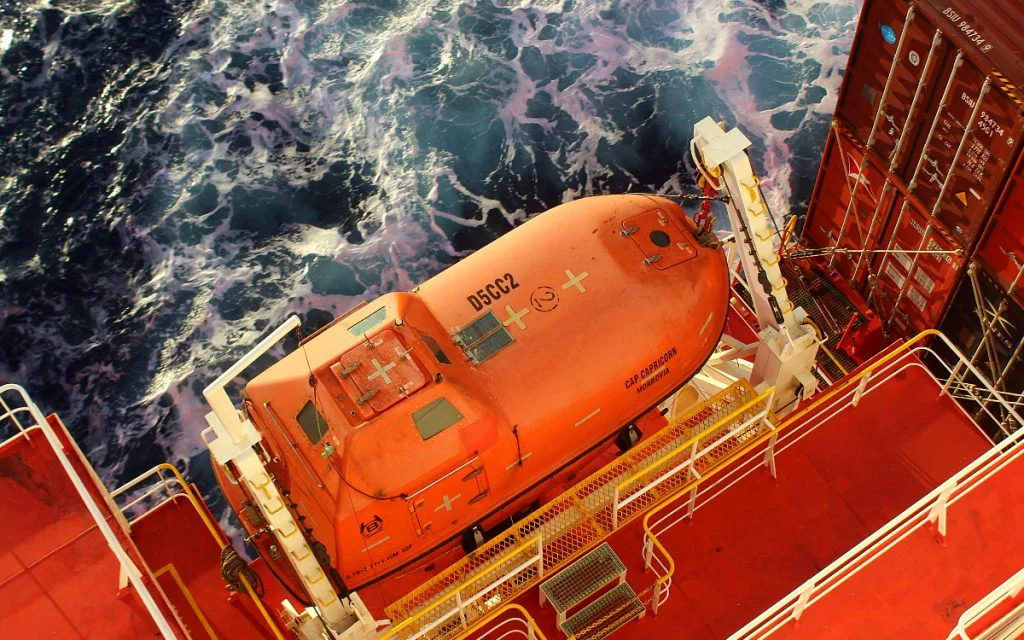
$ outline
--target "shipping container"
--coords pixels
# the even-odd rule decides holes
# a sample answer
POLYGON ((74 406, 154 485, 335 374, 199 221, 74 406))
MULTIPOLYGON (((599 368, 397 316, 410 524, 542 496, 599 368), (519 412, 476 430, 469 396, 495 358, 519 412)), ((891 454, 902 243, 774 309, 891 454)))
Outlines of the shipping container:
MULTIPOLYGON (((975 261, 969 267, 940 326, 941 330, 995 388, 1003 393, 1011 403, 1020 403, 1024 387, 1024 343, 1021 339, 1021 329, 1024 325, 1024 310, 1019 303, 1010 297, 981 263, 975 261)), ((964 368, 960 368, 949 390, 993 439, 1000 439, 1017 428, 1008 413, 986 393, 979 379, 964 368)), ((939 342, 933 346, 946 363, 956 361, 939 342)), ((940 377, 945 378, 951 373, 933 361, 929 363, 940 377)), ((1024 409, 1018 405, 1016 409, 1020 414, 1024 409)))
POLYGON ((985 264, 1000 286, 1011 293, 1020 303, 1024 305, 1024 156, 1021 156, 1010 180, 995 208, 989 228, 976 256, 979 261, 985 264))
POLYGON ((983 226, 986 215, 999 195, 1018 145, 1024 118, 1016 105, 1003 93, 992 85, 992 81, 959 53, 944 64, 942 76, 946 84, 942 94, 934 94, 925 113, 931 121, 927 133, 921 129, 901 173, 910 190, 953 234, 962 246, 969 247, 983 226))
MULTIPOLYGON (((1012 97, 1019 97, 1024 94, 1020 87, 1024 84, 1024 48, 1020 41, 1020 34, 1024 32, 1024 14, 1021 10, 1020 0, 916 0, 921 9, 933 22, 942 26, 944 32, 954 45, 979 60, 978 66, 996 71, 993 75, 1012 97)), ((880 0, 869 0, 869 5, 880 0)))
POLYGON ((962 271, 966 259, 962 251, 944 228, 904 195, 898 194, 894 201, 889 224, 883 235, 884 240, 872 261, 869 281, 865 291, 865 298, 881 319, 883 326, 888 332, 907 337, 936 326, 942 317, 962 271))
POLYGON ((901 0, 890 1, 877 0, 865 2, 856 38, 851 51, 844 82, 837 104, 836 114, 850 126, 857 138, 881 158, 885 166, 905 155, 906 142, 916 131, 914 124, 921 121, 919 114, 936 86, 936 78, 949 46, 948 41, 937 33, 936 29, 920 17, 918 9, 901 0), (900 139, 904 141, 901 154, 893 154, 900 139))
POLYGON ((834 125, 827 140, 820 171, 810 203, 808 217, 804 227, 805 244, 824 249, 837 248, 850 250, 854 253, 836 253, 829 256, 830 264, 856 288, 863 287, 871 260, 870 251, 876 248, 886 224, 895 194, 894 185, 886 179, 886 172, 872 162, 864 163, 865 153, 838 127, 834 125), (851 207, 851 193, 854 201, 851 207))
POLYGON ((964 248, 972 246, 1004 182, 1008 169, 1020 147, 1021 130, 1024 125, 1018 83, 1024 81, 1024 65, 1020 61, 1020 47, 1013 38, 1004 38, 993 29, 993 42, 977 34, 988 34, 989 27, 1011 12, 1008 0, 971 2, 970 7, 988 9, 970 12, 959 7, 967 2, 939 3, 873 0, 866 2, 837 107, 837 117, 851 127, 856 137, 893 170, 925 209, 940 219, 964 248))

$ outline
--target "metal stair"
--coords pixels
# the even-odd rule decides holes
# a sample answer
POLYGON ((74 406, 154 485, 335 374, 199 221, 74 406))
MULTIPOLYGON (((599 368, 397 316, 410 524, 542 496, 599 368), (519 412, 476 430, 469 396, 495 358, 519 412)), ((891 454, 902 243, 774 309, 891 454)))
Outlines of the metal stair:
POLYGON ((544 582, 540 588, 540 602, 543 607, 545 600, 551 602, 557 612, 559 626, 565 622, 567 611, 582 602, 614 581, 624 584, 626 568, 607 542, 602 544, 574 562, 552 578, 544 582))
POLYGON ((642 618, 646 611, 644 606, 628 583, 622 583, 565 621, 561 627, 570 640, 600 640, 607 637, 628 622, 642 618))

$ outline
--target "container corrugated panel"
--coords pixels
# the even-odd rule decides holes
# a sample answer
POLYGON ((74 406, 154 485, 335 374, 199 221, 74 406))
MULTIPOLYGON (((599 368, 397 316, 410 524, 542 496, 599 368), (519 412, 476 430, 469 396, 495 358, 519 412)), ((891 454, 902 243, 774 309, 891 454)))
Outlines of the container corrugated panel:
MULTIPOLYGON (((886 172, 870 161, 861 168, 866 154, 837 127, 833 127, 826 145, 822 165, 812 198, 804 235, 804 243, 820 248, 835 247, 869 251, 875 249, 884 230, 895 194, 895 187, 886 180, 886 172), (855 203, 850 207, 851 194, 855 191, 855 203)), ((836 254, 831 264, 858 289, 865 282, 872 255, 867 252, 846 254, 836 254)))
MULTIPOLYGON (((1024 309, 1015 301, 1007 297, 1006 292, 982 264, 976 263, 968 275, 963 278, 948 311, 939 328, 973 363, 998 390, 1007 392, 1010 397, 1019 396, 1024 390, 1024 365, 1019 350, 1021 329, 1024 325, 1024 309), (986 333, 991 337, 986 345, 984 339, 986 333), (993 314, 1001 309, 998 318, 993 314)), ((977 378, 961 370, 962 379, 951 387, 951 391, 986 432, 998 439, 1014 429, 1005 412, 996 403, 986 403, 984 410, 981 403, 970 397, 970 392, 964 385, 977 385, 977 378)), ((940 375, 948 376, 949 371, 939 370, 940 375)))
POLYGON ((910 5, 902 0, 865 2, 859 30, 850 55, 843 87, 838 100, 836 112, 851 128, 858 139, 866 145, 873 130, 874 136, 871 147, 887 167, 893 159, 893 152, 900 137, 904 138, 902 157, 916 132, 913 125, 921 120, 919 115, 936 83, 935 79, 948 50, 948 40, 940 37, 933 47, 936 29, 918 15, 908 17, 910 5), (914 107, 913 118, 911 112, 912 103, 914 107))
POLYGON ((1024 267, 1024 156, 1022 156, 995 210, 990 227, 975 257, 987 266, 1003 289, 1013 288, 1012 293, 1020 303, 1024 305, 1024 276, 1020 275, 1024 267))
POLYGON ((932 95, 922 123, 930 128, 920 130, 902 173, 915 196, 941 220, 963 246, 969 246, 981 230, 987 213, 999 195, 1020 140, 1024 117, 1013 102, 989 82, 986 87, 986 76, 965 58, 954 57, 947 60, 939 79, 949 86, 932 95), (943 95, 947 96, 945 107, 939 108, 943 95))
POLYGON ((972 56, 985 61, 980 66, 987 66, 995 71, 1009 83, 1008 92, 1017 97, 1024 95, 1024 44, 1020 36, 1024 31, 1024 7, 1019 0, 917 0, 916 4, 935 23, 941 26, 953 44, 972 56))
POLYGON ((875 255, 871 269, 871 276, 865 296, 888 330, 903 336, 910 336, 928 328, 935 327, 942 317, 962 271, 965 258, 957 253, 958 245, 939 224, 902 195, 898 195, 894 202, 889 225, 884 234, 885 242, 879 246, 886 252, 875 255))
MULTIPOLYGON (((936 214, 962 245, 969 248, 980 231, 1017 152, 1023 124, 1016 78, 1024 78, 1024 67, 1018 66, 1014 44, 975 43, 981 37, 949 16, 962 15, 956 10, 930 2, 909 2, 876 0, 867 3, 837 108, 837 116, 850 125, 859 139, 867 145, 872 129, 876 133, 871 148, 885 166, 891 166, 926 210, 936 214), (900 151, 893 157, 897 141, 900 151)), ((1018 20, 1022 10, 1018 3, 988 1, 982 3, 999 10, 985 16, 985 26, 1011 13, 1018 20)))

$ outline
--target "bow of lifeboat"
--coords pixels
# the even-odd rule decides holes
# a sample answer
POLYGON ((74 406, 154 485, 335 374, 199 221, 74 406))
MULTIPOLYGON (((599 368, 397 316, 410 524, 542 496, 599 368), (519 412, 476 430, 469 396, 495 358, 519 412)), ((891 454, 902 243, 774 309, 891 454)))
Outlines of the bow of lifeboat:
MULTIPOLYGON (((585 198, 558 207, 536 217, 409 292, 387 294, 334 321, 246 385, 246 411, 262 433, 271 471, 290 497, 293 510, 312 541, 322 543, 341 588, 357 588, 437 552, 456 547, 468 531, 485 530, 538 499, 547 479, 603 444, 693 376, 713 352, 724 328, 729 292, 728 271, 721 251, 700 246, 678 204, 654 196, 626 195, 585 198)), ((261 524, 247 517, 241 487, 222 481, 230 501, 252 532, 261 524)), ((273 557, 268 535, 256 540, 273 557)))

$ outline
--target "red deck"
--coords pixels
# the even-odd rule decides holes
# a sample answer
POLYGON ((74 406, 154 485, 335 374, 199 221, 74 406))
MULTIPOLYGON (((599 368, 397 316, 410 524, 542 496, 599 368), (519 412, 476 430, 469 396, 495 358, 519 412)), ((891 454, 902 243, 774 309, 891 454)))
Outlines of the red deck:
MULTIPOLYGON (((659 612, 618 631, 617 638, 722 638, 728 636, 984 452, 991 445, 951 400, 939 396, 938 387, 923 369, 912 367, 802 439, 779 440, 777 481, 760 468, 700 507, 692 521, 685 521, 659 536, 677 563, 670 598, 659 612)), ((119 566, 40 433, 37 438, 12 440, 0 453, 0 514, 6 525, 0 551, 0 637, 111 638, 153 637, 157 630, 131 588, 117 594, 119 566)), ((1014 547, 1014 534, 1024 523, 1024 513, 1008 508, 1024 500, 1024 486, 1013 482, 1024 461, 1018 461, 951 507, 949 545, 942 549, 929 531, 920 531, 804 613, 801 624, 783 631, 797 637, 919 637, 928 617, 928 636, 947 633, 961 611, 1024 564, 1024 553, 1014 547), (884 621, 892 636, 879 635, 878 621, 884 621), (927 580, 929 594, 912 588, 927 580)), ((219 575, 219 546, 186 496, 178 496, 135 522, 127 546, 143 556, 192 637, 270 637, 252 601, 227 594, 219 575)), ((614 535, 609 541, 629 568, 628 580, 639 593, 651 585, 654 576, 640 568, 641 529, 634 525, 614 535)), ((561 637, 550 608, 538 609, 535 588, 522 598, 551 640, 561 637)), ((268 603, 278 603, 282 595, 268 576, 268 603)))
MULTIPOLYGON (((40 429, 32 428, 27 435, 7 442, 0 450, 0 533, 0 638, 85 638, 107 640, 159 637, 158 629, 133 587, 119 589, 120 565, 40 429)), ((220 546, 185 493, 156 506, 132 525, 129 537, 74 447, 64 451, 100 506, 110 527, 143 573, 151 570, 159 589, 148 577, 144 579, 178 638, 274 638, 273 633, 250 598, 229 593, 220 574, 220 546)), ((263 576, 271 612, 284 596, 275 581, 263 576)), ((58 419, 51 417, 50 424, 59 439, 68 437, 58 419)))
POLYGON ((797 624, 790 623, 774 634, 772 638, 945 638, 965 609, 975 603, 1024 566, 1024 548, 1020 543, 1020 533, 1024 528, 1024 457, 1019 457, 950 507, 946 543, 941 543, 933 528, 922 527, 806 610, 797 624))
MULTIPOLYGON (((274 637, 248 596, 229 593, 220 574, 220 544, 213 538, 186 495, 180 494, 132 523, 132 535, 164 590, 194 638, 242 638, 255 640, 274 637)), ((265 600, 270 611, 276 611, 281 600, 287 597, 271 576, 263 575, 263 585, 267 592, 265 600)))
MULTIPOLYGON (((616 638, 726 638, 992 446, 950 398, 939 398, 938 387, 925 371, 914 367, 861 400, 859 407, 845 411, 777 456, 778 480, 773 480, 765 469, 755 471, 698 510, 691 522, 682 522, 659 537, 677 563, 670 598, 657 615, 622 628, 616 638)), ((640 569, 641 527, 632 526, 610 538, 611 545, 629 567, 628 580, 638 592, 650 586, 654 578, 640 569)), ((538 609, 535 588, 517 602, 529 608, 550 639, 564 637, 555 625, 552 609, 538 609)))
POLYGON ((31 439, 21 438, 8 443, 0 452, 0 523, 0 627, 0 638, 78 638, 129 639, 157 636, 157 628, 134 591, 128 588, 118 596, 119 564, 39 429, 31 429, 31 439))

